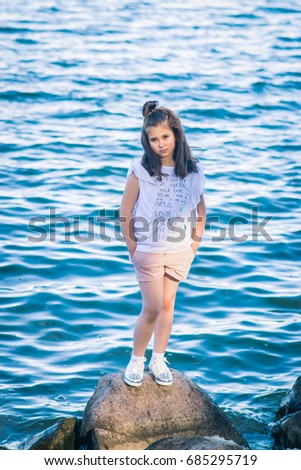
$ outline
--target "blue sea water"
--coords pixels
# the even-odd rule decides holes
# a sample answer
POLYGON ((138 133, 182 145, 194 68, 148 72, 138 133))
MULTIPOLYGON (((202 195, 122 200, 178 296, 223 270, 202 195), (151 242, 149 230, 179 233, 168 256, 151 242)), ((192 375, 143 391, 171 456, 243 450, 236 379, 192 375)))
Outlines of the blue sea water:
POLYGON ((14 449, 22 447, 24 441, 54 423, 61 416, 80 416, 100 377, 125 367, 132 347, 132 331, 141 306, 140 291, 119 230, 117 215, 129 163, 142 155, 140 140, 141 108, 146 100, 155 99, 177 111, 183 123, 188 141, 204 165, 207 178, 206 199, 208 218, 204 239, 187 280, 179 287, 174 326, 167 354, 172 367, 180 370, 207 392, 230 417, 254 449, 269 449, 274 444, 269 431, 281 399, 300 373, 301 360, 300 315, 300 277, 301 59, 301 5, 299 1, 241 0, 225 1, 93 0, 15 0, 0 3, 1 195, 1 281, 0 384, 1 392, 0 443, 14 449))

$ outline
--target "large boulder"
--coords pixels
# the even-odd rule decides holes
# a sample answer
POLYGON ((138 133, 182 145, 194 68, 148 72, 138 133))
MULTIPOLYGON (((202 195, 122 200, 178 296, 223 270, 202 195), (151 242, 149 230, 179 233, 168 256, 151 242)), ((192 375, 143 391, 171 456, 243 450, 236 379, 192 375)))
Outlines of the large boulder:
POLYGON ((243 450, 248 448, 239 445, 231 440, 226 440, 218 436, 214 436, 210 437, 182 437, 170 438, 162 439, 149 446, 146 450, 243 450))
POLYGON ((246 440, 231 423, 224 413, 203 390, 178 371, 172 370, 175 382, 169 387, 157 385, 148 371, 144 374, 144 381, 142 387, 131 387, 125 384, 123 380, 124 372, 120 371, 104 376, 99 382, 97 388, 87 404, 81 424, 81 435, 84 439, 91 434, 94 449, 100 450, 113 449, 144 449, 160 439, 171 437, 196 436, 206 437, 211 436, 220 436, 227 440, 232 440, 239 445, 248 447, 246 440))

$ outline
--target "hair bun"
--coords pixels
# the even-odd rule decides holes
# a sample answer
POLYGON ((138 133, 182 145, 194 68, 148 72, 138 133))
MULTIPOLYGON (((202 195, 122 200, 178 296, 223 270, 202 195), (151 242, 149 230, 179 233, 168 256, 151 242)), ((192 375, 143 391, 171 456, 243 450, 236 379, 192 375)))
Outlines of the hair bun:
POLYGON ((143 105, 142 112, 143 117, 147 116, 149 114, 153 111, 159 106, 159 102, 157 101, 148 101, 143 105))

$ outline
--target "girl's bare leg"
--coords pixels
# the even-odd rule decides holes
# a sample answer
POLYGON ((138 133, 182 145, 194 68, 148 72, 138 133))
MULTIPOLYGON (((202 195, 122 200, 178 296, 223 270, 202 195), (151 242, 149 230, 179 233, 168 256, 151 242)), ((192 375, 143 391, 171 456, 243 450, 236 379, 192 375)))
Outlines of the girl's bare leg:
POLYGON ((139 283, 142 297, 142 310, 135 325, 133 341, 133 354, 137 356, 143 356, 153 333, 157 319, 162 309, 163 301, 163 297, 164 277, 156 281, 144 281, 139 283))
POLYGON ((165 353, 170 336, 172 328, 174 313, 174 309, 176 294, 178 288, 179 282, 176 281, 164 276, 163 287, 163 299, 162 308, 155 325, 154 336, 154 352, 159 353, 165 353))

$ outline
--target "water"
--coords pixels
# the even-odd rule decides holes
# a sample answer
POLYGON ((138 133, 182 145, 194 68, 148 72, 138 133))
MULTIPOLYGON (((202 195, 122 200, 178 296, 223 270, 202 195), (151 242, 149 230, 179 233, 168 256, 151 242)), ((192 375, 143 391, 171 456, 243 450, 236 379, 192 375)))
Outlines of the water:
POLYGON ((13 449, 63 416, 80 416, 100 377, 125 367, 130 353, 133 327, 140 308, 140 294, 124 243, 119 239, 117 213, 130 160, 140 156, 141 107, 147 99, 156 99, 175 110, 182 120, 190 144, 205 166, 207 179, 206 197, 208 221, 204 240, 195 260, 188 280, 181 284, 177 299, 175 323, 168 351, 169 362, 203 388, 227 413, 255 450, 271 448, 270 426, 282 397, 300 373, 300 235, 301 7, 298 1, 277 2, 265 0, 203 1, 115 1, 105 2, 73 0, 1 2, 1 198, 1 405, 0 443, 13 449), (35 223, 36 231, 30 231, 29 224, 35 223), (260 222, 262 230, 255 234, 260 222))

